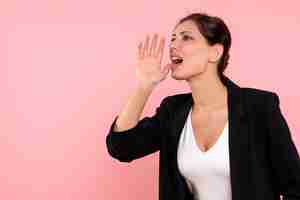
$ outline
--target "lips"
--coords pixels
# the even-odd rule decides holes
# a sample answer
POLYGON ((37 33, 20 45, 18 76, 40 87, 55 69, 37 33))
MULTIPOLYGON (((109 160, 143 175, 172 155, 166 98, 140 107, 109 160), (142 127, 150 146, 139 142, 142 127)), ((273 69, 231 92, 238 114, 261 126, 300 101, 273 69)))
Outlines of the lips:
POLYGON ((183 66, 182 65, 182 63, 174 64, 176 63, 171 63, 171 66, 170 64, 172 71, 173 71, 179 67, 183 66))
POLYGON ((175 48, 171 48, 170 51, 171 68, 173 71, 182 64, 184 60, 183 56, 178 53, 175 48))
POLYGON ((181 55, 171 52, 170 57, 171 62, 174 64, 179 64, 183 62, 183 57, 181 55))
POLYGON ((172 59, 171 60, 173 64, 179 64, 183 62, 183 58, 175 56, 170 58, 172 59))

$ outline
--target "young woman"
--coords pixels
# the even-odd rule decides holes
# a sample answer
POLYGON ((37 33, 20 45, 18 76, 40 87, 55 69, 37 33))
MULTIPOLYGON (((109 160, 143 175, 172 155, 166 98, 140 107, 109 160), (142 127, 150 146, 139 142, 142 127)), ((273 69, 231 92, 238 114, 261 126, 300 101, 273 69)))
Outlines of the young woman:
POLYGON ((130 162, 155 152, 159 150, 160 155, 159 170, 159 200, 268 200, 278 200, 282 194, 284 200, 300 200, 300 160, 287 123, 280 109, 278 96, 275 92, 254 88, 247 88, 239 86, 223 74, 228 64, 231 38, 228 28, 220 18, 202 13, 192 13, 179 21, 173 30, 170 51, 171 63, 161 68, 165 38, 161 38, 158 45, 158 35, 154 34, 152 41, 148 35, 144 44, 140 43, 139 47, 136 70, 138 85, 120 114, 115 118, 106 137, 106 143, 109 154, 122 162, 130 162), (140 119, 141 114, 149 96, 156 86, 165 79, 170 70, 173 79, 187 81, 191 89, 191 93, 183 93, 165 97, 153 116, 140 119))

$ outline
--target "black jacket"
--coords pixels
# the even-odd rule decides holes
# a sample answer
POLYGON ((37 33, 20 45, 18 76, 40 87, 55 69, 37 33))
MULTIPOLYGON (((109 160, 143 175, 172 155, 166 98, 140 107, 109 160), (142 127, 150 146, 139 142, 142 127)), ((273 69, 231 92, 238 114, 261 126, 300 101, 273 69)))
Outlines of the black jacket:
MULTIPOLYGON (((225 84, 228 90, 229 146, 231 187, 232 191, 232 200, 279 200, 281 194, 284 200, 300 200, 300 161, 298 152, 292 139, 288 125, 280 109, 279 100, 278 95, 274 92, 252 88, 240 87, 226 76, 225 84)), ((113 120, 106 138, 106 143, 108 152, 112 157, 117 159, 122 162, 130 162, 136 159, 141 158, 154 152, 159 151, 159 200, 193 200, 193 195, 189 190, 187 184, 178 169, 177 156, 177 147, 179 142, 179 138, 189 111, 194 102, 191 93, 183 93, 165 97, 157 108, 155 114, 151 117, 145 117, 139 121, 137 125, 130 129, 119 132, 113 132, 113 127, 118 116, 113 120)))

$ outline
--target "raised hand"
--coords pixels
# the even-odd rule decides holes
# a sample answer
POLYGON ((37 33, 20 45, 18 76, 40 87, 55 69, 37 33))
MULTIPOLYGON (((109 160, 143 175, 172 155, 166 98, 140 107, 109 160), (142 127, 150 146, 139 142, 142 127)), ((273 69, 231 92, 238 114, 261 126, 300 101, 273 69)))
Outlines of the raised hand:
POLYGON ((136 71, 136 76, 139 84, 144 87, 151 87, 155 86, 159 83, 164 80, 169 72, 170 68, 167 64, 162 70, 161 68, 161 64, 163 56, 165 43, 165 36, 160 39, 159 45, 157 48, 158 38, 158 34, 154 34, 154 36, 151 41, 151 45, 150 43, 149 45, 150 39, 149 35, 146 36, 146 39, 144 45, 141 41, 138 46, 138 51, 136 71))

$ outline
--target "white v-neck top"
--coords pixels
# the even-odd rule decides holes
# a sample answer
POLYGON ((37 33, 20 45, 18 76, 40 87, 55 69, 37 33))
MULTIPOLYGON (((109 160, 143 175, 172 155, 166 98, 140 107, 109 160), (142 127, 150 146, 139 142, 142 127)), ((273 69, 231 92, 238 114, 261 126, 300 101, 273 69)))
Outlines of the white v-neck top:
POLYGON ((189 187, 190 191, 194 194, 195 200, 231 200, 231 190, 229 160, 228 125, 228 120, 221 134, 216 142, 208 151, 204 152, 198 148, 194 135, 191 120, 191 114, 192 108, 191 108, 182 131, 178 147, 178 156, 177 158, 179 170, 185 179, 189 187))

